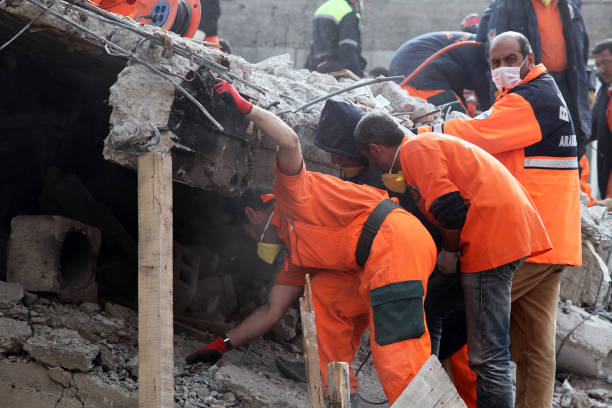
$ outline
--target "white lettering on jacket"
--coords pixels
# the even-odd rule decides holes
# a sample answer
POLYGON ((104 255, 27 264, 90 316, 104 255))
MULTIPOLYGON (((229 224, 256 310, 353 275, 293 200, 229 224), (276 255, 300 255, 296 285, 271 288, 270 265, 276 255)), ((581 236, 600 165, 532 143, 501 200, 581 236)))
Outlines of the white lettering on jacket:
POLYGON ((577 142, 576 135, 566 135, 560 137, 559 147, 570 147, 577 146, 577 142))
POLYGON ((565 121, 565 122, 569 122, 569 112, 567 108, 563 106, 560 106, 559 119, 565 121))

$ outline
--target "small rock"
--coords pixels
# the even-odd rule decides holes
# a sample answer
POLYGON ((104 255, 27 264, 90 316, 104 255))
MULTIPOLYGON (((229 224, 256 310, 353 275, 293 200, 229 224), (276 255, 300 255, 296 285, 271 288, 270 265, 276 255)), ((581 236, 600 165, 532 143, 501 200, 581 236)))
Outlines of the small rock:
POLYGON ((24 293, 22 285, 18 283, 12 283, 0 281, 0 308, 2 309, 11 308, 18 304, 24 296, 24 293))
POLYGON ((607 390, 603 389, 592 389, 587 392, 588 396, 596 399, 603 400, 607 399, 608 395, 609 394, 607 390))
POLYGON ((48 370, 49 377, 56 382, 64 386, 65 388, 69 386, 72 375, 71 373, 59 367, 53 367, 48 370))
POLYGON ((38 303, 38 296, 32 293, 28 292, 24 292, 23 303, 28 306, 34 305, 34 304, 38 303))
POLYGON ((86 312, 92 313, 101 311, 101 308, 99 304, 95 303, 85 302, 87 303, 83 303, 78 307, 82 310, 86 312))
POLYGON ((22 344, 32 335, 32 331, 29 325, 23 321, 0 317, 0 353, 13 352, 19 352, 22 348, 22 344))
POLYGON ((195 392, 198 397, 203 398, 210 395, 210 390, 205 386, 195 386, 197 387, 193 387, 193 392, 195 392))

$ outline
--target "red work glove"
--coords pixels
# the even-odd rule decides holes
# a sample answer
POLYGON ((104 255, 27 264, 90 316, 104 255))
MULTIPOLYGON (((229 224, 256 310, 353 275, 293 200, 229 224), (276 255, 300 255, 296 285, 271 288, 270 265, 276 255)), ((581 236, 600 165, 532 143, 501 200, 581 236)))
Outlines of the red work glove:
POLYGON ((217 337, 214 341, 207 345, 203 347, 188 355, 185 360, 187 364, 192 364, 198 362, 212 363, 216 363, 228 349, 227 345, 225 343, 221 337, 217 337))
POLYGON ((214 89, 215 93, 219 95, 223 94, 227 94, 231 96, 238 110, 243 114, 248 114, 252 108, 252 104, 243 98, 236 90, 233 85, 224 80, 217 78, 214 83, 214 89))

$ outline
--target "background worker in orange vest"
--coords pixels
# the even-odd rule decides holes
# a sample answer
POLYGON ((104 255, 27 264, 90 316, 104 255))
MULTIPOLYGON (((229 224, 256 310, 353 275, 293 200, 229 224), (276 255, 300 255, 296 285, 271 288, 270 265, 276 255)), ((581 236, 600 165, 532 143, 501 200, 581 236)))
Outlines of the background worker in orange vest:
POLYGON ((384 113, 371 113, 363 117, 355 130, 355 140, 359 149, 368 159, 370 164, 382 171, 388 171, 383 180, 388 188, 394 190, 410 188, 415 194, 421 210, 440 226, 443 236, 443 249, 438 255, 437 266, 444 273, 456 273, 459 260, 466 307, 470 367, 477 373, 477 407, 511 408, 513 403, 509 348, 510 299, 513 274, 528 256, 549 251, 551 245, 542 222, 531 200, 524 189, 505 167, 479 147, 451 136, 434 133, 406 137, 391 117, 384 113))
MULTIPOLYGON (((516 32, 506 32, 493 39, 489 53, 493 77, 501 94, 490 110, 471 120, 454 119, 432 128, 463 139, 481 147, 496 157, 528 191, 542 217, 553 246, 552 250, 541 255, 528 258, 524 266, 515 272, 512 290, 512 310, 510 334, 512 359, 517 363, 517 407, 543 407, 552 405, 555 369, 555 332, 556 312, 561 274, 567 265, 581 265, 581 240, 577 143, 570 114, 557 86, 543 64, 534 65, 534 54, 526 37, 516 32)), ((422 127, 418 131, 429 132, 432 127, 422 127)))
MULTIPOLYGON (((374 188, 343 181, 335 177, 306 170, 298 137, 293 130, 272 113, 254 106, 241 97, 233 86, 218 78, 215 85, 215 92, 233 100, 238 110, 249 117, 278 147, 275 164, 274 205, 246 212, 249 222, 244 227, 247 233, 260 244, 285 244, 288 251, 287 270, 294 268, 308 270, 313 268, 331 272, 316 273, 319 284, 324 287, 326 278, 333 280, 338 273, 353 281, 351 307, 367 310, 373 360, 381 384, 390 403, 395 401, 430 355, 430 343, 423 310, 423 303, 428 279, 435 265, 436 247, 428 232, 417 219, 388 198, 387 193, 374 188)), ((233 344, 233 338, 229 335, 225 343, 233 344)), ((326 304, 334 299, 325 299, 326 304)))

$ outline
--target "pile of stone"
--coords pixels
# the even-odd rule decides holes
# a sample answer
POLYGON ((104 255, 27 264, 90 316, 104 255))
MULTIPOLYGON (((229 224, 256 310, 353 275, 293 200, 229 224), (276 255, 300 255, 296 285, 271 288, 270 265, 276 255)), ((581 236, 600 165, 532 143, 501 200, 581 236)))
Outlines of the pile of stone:
MULTIPOLYGON (((4 408, 31 408, 47 406, 100 408, 105 407, 132 408, 137 406, 138 359, 137 354, 137 313, 130 309, 113 303, 105 303, 103 310, 98 303, 66 304, 58 297, 37 295, 23 291, 21 284, 0 281, 0 399, 4 408)), ((229 351, 217 365, 199 363, 185 366, 184 356, 215 336, 205 332, 198 340, 182 334, 175 334, 175 406, 188 408, 201 407, 211 408, 234 407, 308 407, 306 385, 283 378, 275 368, 274 360, 278 355, 290 360, 300 360, 301 349, 261 339, 255 343, 246 361, 243 361, 245 348, 229 351)), ((370 361, 360 376, 366 394, 375 399, 383 398, 370 361)), ((365 352, 361 350, 360 358, 365 358, 365 352)))

